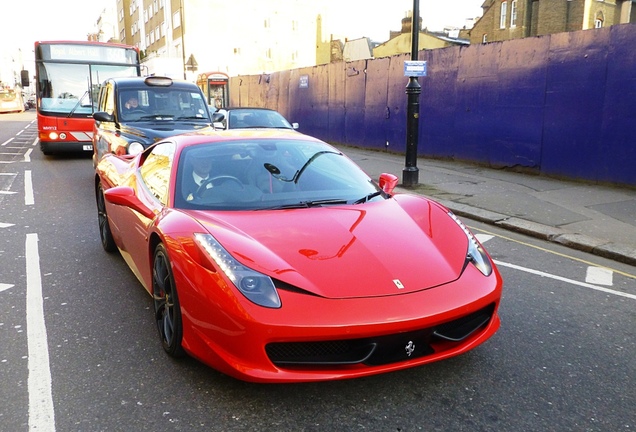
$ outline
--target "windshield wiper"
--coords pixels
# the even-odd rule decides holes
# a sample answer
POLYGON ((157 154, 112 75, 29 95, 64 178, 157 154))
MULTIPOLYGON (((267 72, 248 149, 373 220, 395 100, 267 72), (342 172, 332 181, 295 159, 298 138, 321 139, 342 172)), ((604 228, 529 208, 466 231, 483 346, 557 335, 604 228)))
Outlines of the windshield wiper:
POLYGON ((264 208, 261 210, 268 210, 291 209, 304 208, 317 207, 321 207, 325 205, 337 205, 348 204, 349 201, 344 199, 324 199, 322 200, 314 200, 302 201, 297 203, 287 204, 264 208))
POLYGON ((378 191, 371 193, 353 202, 353 204, 358 204, 365 203, 374 198, 382 194, 384 192, 382 191, 378 191))
POLYGON ((180 116, 175 119, 177 120, 206 120, 206 118, 201 116, 180 116))

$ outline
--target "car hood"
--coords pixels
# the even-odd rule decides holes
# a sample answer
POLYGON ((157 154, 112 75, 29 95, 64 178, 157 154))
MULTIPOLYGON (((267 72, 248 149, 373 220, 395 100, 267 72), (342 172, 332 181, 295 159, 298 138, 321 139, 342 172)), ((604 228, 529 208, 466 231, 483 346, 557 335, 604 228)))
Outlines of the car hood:
POLYGON ((138 122, 121 125, 121 133, 125 135, 135 137, 141 140, 154 142, 155 141, 172 136, 195 131, 202 131, 208 129, 213 130, 209 123, 199 122, 193 122, 157 121, 145 122, 138 122))
POLYGON ((464 267, 468 242, 465 232, 448 216, 448 211, 438 204, 421 197, 399 195, 391 199, 360 205, 285 210, 226 213, 195 211, 195 216, 224 247, 238 260, 245 265, 298 288, 326 298, 344 298, 394 295, 431 288, 456 280, 464 267))

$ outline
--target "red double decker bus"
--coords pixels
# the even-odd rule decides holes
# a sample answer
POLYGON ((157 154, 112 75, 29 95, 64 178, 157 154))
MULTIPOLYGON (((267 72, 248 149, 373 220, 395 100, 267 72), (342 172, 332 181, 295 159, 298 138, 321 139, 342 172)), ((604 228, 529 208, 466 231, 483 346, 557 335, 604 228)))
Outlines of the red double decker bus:
POLYGON ((113 77, 141 76, 139 54, 138 48, 119 44, 82 41, 47 41, 35 43, 37 117, 40 146, 41 151, 45 154, 82 151, 92 152, 93 111, 96 105, 100 84, 107 79, 113 77))

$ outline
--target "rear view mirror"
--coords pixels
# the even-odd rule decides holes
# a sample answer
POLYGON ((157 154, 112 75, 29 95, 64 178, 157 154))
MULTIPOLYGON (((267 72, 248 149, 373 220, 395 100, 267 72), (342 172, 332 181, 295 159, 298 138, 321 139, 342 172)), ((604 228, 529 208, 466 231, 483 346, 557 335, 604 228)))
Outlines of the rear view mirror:
POLYGON ((93 114, 93 118, 97 121, 103 122, 103 121, 107 122, 111 122, 115 121, 113 115, 107 113, 102 111, 98 111, 93 114))
POLYGON ((397 185, 399 180, 397 176, 389 173, 382 173, 379 178, 379 186, 384 192, 388 194, 392 194, 394 189, 397 185))

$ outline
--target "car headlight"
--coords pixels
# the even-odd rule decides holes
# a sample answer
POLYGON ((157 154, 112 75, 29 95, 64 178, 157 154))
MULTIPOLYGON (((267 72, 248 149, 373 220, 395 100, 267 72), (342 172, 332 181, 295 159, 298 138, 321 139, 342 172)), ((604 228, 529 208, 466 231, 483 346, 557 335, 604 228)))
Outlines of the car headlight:
POLYGON ((492 273, 492 265, 486 253, 472 233, 452 212, 448 212, 449 216, 460 226, 468 238, 468 250, 466 259, 474 265, 483 275, 488 276, 492 273))
POLYGON ((271 278, 247 267, 241 264, 230 255, 212 235, 208 234, 196 233, 194 236, 197 242, 244 296, 255 304, 265 307, 272 308, 277 308, 281 307, 281 301, 271 278))
POLYGON ((144 145, 139 142, 135 141, 129 143, 127 149, 127 153, 134 156, 144 151, 144 145))

